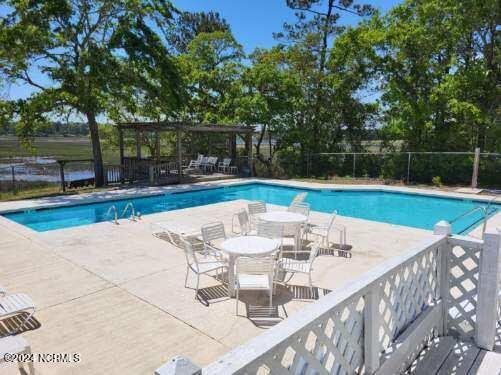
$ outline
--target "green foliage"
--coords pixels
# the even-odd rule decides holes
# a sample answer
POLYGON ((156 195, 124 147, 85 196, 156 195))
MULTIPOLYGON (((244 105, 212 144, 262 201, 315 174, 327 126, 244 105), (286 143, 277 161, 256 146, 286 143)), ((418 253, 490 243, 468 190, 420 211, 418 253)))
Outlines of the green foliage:
POLYGON ((127 97, 132 94, 162 102, 163 107, 174 108, 180 104, 179 76, 176 66, 161 38, 152 29, 152 24, 161 29, 167 27, 172 17, 172 7, 170 3, 162 0, 124 1, 99 0, 93 1, 70 1, 66 0, 29 2, 18 0, 8 0, 0 3, 8 12, 0 24, 0 75, 7 80, 31 85, 37 89, 28 99, 10 103, 11 117, 17 120, 17 133, 22 140, 29 141, 32 136, 57 116, 69 116, 72 112, 87 119, 91 135, 97 185, 104 183, 101 151, 96 117, 109 113, 110 103, 127 97), (46 85, 35 81, 30 74, 33 69, 38 70, 51 85, 46 85))
POLYGON ((440 176, 434 176, 432 179, 432 184, 437 187, 443 186, 442 185, 442 181, 440 176))

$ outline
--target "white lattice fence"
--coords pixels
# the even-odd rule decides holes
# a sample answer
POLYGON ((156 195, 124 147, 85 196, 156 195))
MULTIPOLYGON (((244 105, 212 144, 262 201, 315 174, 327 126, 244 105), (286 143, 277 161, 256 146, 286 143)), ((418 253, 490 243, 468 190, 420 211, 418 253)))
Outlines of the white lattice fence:
MULTIPOLYGON (((307 306, 299 313, 254 339, 251 343, 236 349, 212 365, 202 370, 206 374, 227 373, 246 374, 354 374, 367 372, 367 366, 373 371, 378 368, 381 360, 389 350, 397 353, 399 349, 392 346, 397 340, 424 310, 432 311, 435 319, 437 309, 433 310, 437 301, 439 284, 438 279, 439 253, 446 242, 445 236, 436 236, 399 259, 394 259, 376 269, 363 278, 341 291, 331 293, 315 303, 307 306)), ((412 337, 415 348, 421 347, 426 339, 434 335, 436 325, 426 324, 427 330, 422 332, 418 338, 412 337)), ((400 367, 410 359, 404 353, 396 364, 386 363, 391 368, 400 367)))
POLYGON ((464 241, 458 242, 451 239, 451 245, 448 259, 449 277, 449 294, 447 298, 448 314, 446 318, 449 332, 467 339, 473 338, 475 331, 479 275, 480 254, 481 246, 477 243, 464 241))
MULTIPOLYGON (((202 370, 202 375, 229 374, 354 374, 365 373, 382 375, 404 371, 429 340, 438 335, 456 334, 466 338, 472 338, 480 348, 492 349, 498 316, 499 270, 501 239, 499 233, 486 233, 483 241, 468 237, 450 235, 450 225, 444 221, 435 226, 434 236, 406 254, 388 261, 341 290, 334 291, 244 345, 237 348, 202 370)), ((157 374, 177 374, 157 370, 157 374)))
POLYGON ((245 367, 242 373, 252 374, 347 374, 360 373, 363 365, 363 315, 364 301, 361 296, 356 296, 341 304, 307 326, 297 332, 273 351, 245 367))
POLYGON ((430 248, 398 267, 379 283, 378 287, 381 292, 380 295, 381 300, 379 308, 382 317, 380 335, 379 340, 382 346, 382 349, 386 349, 394 340, 424 309, 435 301, 438 294, 438 256, 439 246, 435 246, 430 248))

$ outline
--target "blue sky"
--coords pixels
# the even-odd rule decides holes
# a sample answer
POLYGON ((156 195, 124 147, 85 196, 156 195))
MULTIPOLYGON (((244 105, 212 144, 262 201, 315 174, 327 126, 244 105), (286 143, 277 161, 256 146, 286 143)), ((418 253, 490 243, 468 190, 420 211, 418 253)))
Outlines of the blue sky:
MULTIPOLYGON (((188 11, 217 11, 225 18, 230 25, 233 33, 238 42, 243 45, 245 52, 250 53, 257 47, 269 48, 275 44, 272 34, 281 30, 284 22, 294 22, 294 11, 286 7, 286 0, 172 0, 177 8, 188 11)), ((32 91, 31 87, 24 85, 12 85, 3 89, 0 95, 5 98, 15 99, 28 97, 32 91)), ((358 3, 369 3, 384 13, 402 0, 365 0, 358 3)), ((361 18, 345 13, 339 21, 343 24, 356 24, 361 18)), ((33 71, 33 78, 40 80, 40 75, 33 71)))

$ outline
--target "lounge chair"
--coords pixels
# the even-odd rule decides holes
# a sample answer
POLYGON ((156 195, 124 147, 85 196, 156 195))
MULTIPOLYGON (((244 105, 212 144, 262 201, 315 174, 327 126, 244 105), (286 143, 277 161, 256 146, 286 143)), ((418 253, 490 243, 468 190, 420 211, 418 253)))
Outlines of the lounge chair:
POLYGON ((306 197, 307 196, 307 192, 300 192, 302 193, 298 193, 293 199, 290 205, 292 206, 293 205, 298 203, 302 203, 306 197))
POLYGON ((239 257, 236 261, 235 287, 236 295, 236 315, 238 315, 239 293, 242 290, 251 290, 268 291, 269 295, 269 307, 272 308, 272 302, 274 279, 274 270, 275 262, 274 257, 270 256, 271 257, 261 257, 257 258, 245 257, 239 257))
POLYGON ((203 166, 203 170, 205 174, 206 173, 212 172, 216 169, 218 157, 209 157, 206 162, 203 166))
POLYGON ((222 162, 218 163, 218 172, 225 173, 229 172, 229 168, 231 163, 231 158, 224 158, 222 162))
POLYGON ((198 294, 200 275, 209 274, 216 271, 216 277, 218 276, 220 271, 227 269, 227 263, 218 258, 211 255, 205 254, 206 255, 194 251, 191 243, 183 239, 183 245, 187 264, 187 268, 185 280, 185 287, 187 287, 188 275, 190 271, 194 273, 197 277, 196 285, 195 290, 195 298, 197 298, 198 294))
MULTIPOLYGON (((0 363, 4 362, 8 354, 13 355, 21 354, 25 354, 29 358, 32 354, 30 345, 23 337, 19 336, 8 336, 0 338, 0 363)), ((28 360, 29 375, 34 375, 35 373, 33 361, 28 360)), ((23 362, 17 360, 20 373, 26 373, 23 368, 23 362)))
POLYGON ((331 217, 328 223, 320 224, 319 225, 313 224, 308 224, 305 231, 306 237, 310 234, 314 235, 320 238, 322 242, 322 245, 328 248, 330 247, 329 237, 332 230, 338 231, 339 235, 339 243, 342 249, 346 246, 346 226, 339 224, 335 224, 334 222, 337 216, 337 211, 334 211, 331 215, 331 217))
POLYGON ((36 309, 35 305, 31 298, 26 294, 23 293, 7 294, 4 288, 1 288, 0 307, 0 320, 14 317, 23 314, 28 314, 18 325, 15 333, 19 332, 23 328, 33 315, 36 309))
POLYGON ((310 210, 310 206, 308 203, 304 203, 303 202, 299 203, 292 204, 288 207, 287 211, 289 212, 298 213, 303 215, 307 217, 309 217, 310 210))

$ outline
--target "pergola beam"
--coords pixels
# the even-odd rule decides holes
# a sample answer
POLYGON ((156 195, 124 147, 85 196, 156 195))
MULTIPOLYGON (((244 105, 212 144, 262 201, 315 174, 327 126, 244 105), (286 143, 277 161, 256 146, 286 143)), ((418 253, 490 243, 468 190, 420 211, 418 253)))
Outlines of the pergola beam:
POLYGON ((238 134, 255 133, 255 127, 238 124, 240 125, 220 124, 197 123, 177 122, 136 122, 134 123, 118 123, 117 128, 124 130, 149 131, 156 131, 160 132, 165 131, 175 131, 180 130, 184 132, 196 132, 219 133, 233 133, 238 134))

